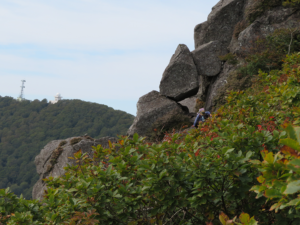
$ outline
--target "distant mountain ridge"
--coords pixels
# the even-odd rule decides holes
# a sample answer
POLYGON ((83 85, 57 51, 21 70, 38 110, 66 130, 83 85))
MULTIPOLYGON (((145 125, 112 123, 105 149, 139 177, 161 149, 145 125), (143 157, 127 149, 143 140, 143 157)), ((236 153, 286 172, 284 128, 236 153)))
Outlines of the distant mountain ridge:
POLYGON ((127 130, 134 120, 134 116, 122 111, 114 109, 104 105, 76 100, 64 100, 60 101, 56 104, 49 104, 46 99, 41 101, 37 100, 31 101, 27 100, 20 102, 10 97, 0 97, 0 189, 10 186, 13 191, 20 196, 21 192, 27 198, 31 198, 32 187, 38 179, 34 163, 33 162, 35 157, 40 151, 49 141, 87 134, 95 138, 110 136, 114 137, 125 134, 127 130))

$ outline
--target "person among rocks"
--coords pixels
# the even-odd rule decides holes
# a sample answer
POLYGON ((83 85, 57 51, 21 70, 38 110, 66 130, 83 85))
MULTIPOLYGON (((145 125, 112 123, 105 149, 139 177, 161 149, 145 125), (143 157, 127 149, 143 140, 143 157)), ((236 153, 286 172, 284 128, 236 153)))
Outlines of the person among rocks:
POLYGON ((197 128, 199 124, 199 122, 204 122, 205 120, 205 118, 203 114, 205 111, 205 109, 204 108, 200 108, 197 114, 197 116, 194 122, 193 127, 196 127, 197 128))

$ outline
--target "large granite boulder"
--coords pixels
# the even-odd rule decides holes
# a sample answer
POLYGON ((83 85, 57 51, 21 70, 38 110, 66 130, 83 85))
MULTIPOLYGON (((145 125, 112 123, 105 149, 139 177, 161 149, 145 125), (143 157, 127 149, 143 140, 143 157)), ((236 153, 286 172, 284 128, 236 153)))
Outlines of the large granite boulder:
POLYGON ((229 48, 232 53, 240 55, 247 54, 251 49, 257 38, 265 37, 269 35, 278 29, 285 28, 291 28, 298 27, 300 18, 300 12, 290 8, 278 7, 270 11, 265 12, 262 16, 255 20, 255 21, 239 34, 238 38, 232 38, 229 48))
POLYGON ((219 58, 222 54, 222 46, 220 42, 218 41, 212 41, 210 42, 200 46, 193 51, 192 53, 197 69, 199 75, 202 76, 215 76, 219 74, 222 68, 222 63, 220 59, 219 58))
POLYGON ((221 0, 212 8, 212 12, 209 15, 207 21, 196 26, 194 30, 194 34, 195 48, 196 48, 211 41, 219 41, 222 47, 223 52, 227 51, 227 47, 228 47, 231 41, 233 34, 234 29, 236 24, 243 19, 244 11, 245 0, 221 0))
POLYGON ((162 120, 164 124, 165 123, 172 119, 176 115, 177 118, 182 116, 183 118, 187 114, 179 104, 172 100, 162 95, 158 91, 153 91, 141 97, 140 98, 137 104, 137 115, 132 125, 128 130, 127 135, 132 136, 137 133, 141 136, 147 136, 151 133, 154 128, 153 126, 158 121, 162 120))
POLYGON ((169 64, 164 71, 162 79, 160 83, 160 93, 169 97, 176 101, 180 101, 188 97, 190 97, 196 94, 199 86, 197 70, 193 60, 192 54, 191 53, 186 45, 180 44, 177 48, 174 55, 172 57, 169 64))
POLYGON ((65 174, 64 166, 65 168, 69 163, 70 165, 75 164, 74 160, 69 159, 68 157, 73 157, 73 154, 81 149, 83 153, 87 153, 90 158, 93 154, 92 150, 92 146, 102 145, 104 148, 108 148, 108 142, 109 140, 113 143, 117 142, 117 139, 113 137, 106 137, 98 139, 93 139, 87 136, 77 137, 69 138, 65 140, 55 140, 50 142, 41 150, 40 154, 36 156, 35 161, 37 172, 40 177, 36 184, 35 184, 33 188, 32 195, 33 199, 37 199, 41 200, 43 198, 44 192, 47 188, 45 183, 43 179, 51 176, 55 177, 62 176, 65 174))

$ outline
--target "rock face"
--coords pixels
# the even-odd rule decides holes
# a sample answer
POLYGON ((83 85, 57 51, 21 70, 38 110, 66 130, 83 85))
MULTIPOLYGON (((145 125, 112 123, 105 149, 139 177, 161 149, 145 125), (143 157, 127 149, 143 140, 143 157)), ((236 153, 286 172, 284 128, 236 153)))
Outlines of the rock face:
POLYGON ((229 48, 232 53, 238 54, 242 54, 246 52, 250 49, 252 45, 258 37, 265 37, 269 35, 278 29, 285 28, 295 27, 299 25, 300 12, 295 13, 295 11, 290 8, 279 7, 275 9, 267 12, 257 19, 255 21, 239 34, 238 38, 232 38, 229 48))
POLYGON ((219 74, 221 70, 222 66, 222 63, 218 56, 222 55, 225 52, 222 52, 222 47, 220 42, 218 41, 212 41, 208 43, 203 45, 202 45, 195 49, 192 53, 194 60, 195 63, 197 67, 198 74, 201 76, 215 76, 219 74))
POLYGON ((245 3, 245 0, 221 0, 213 7, 212 11, 209 15, 207 21, 196 26, 194 30, 194 34, 195 48, 196 48, 211 41, 220 41, 223 51, 226 51, 231 41, 231 40, 235 25, 243 18, 244 13, 243 11, 245 3))
POLYGON ((160 93, 173 99, 179 101, 196 94, 198 90, 199 85, 197 72, 196 67, 194 63, 192 55, 186 45, 180 44, 177 48, 174 55, 172 57, 169 64, 165 70, 162 79, 160 83, 160 93))
POLYGON ((64 140, 55 140, 50 142, 41 150, 40 154, 36 156, 35 161, 37 172, 40 176, 39 180, 36 183, 33 188, 32 195, 33 199, 42 199, 44 192, 47 188, 43 180, 45 178, 51 176, 56 177, 64 175, 65 171, 64 168, 69 164, 71 165, 75 163, 74 161, 68 158, 81 149, 83 153, 87 153, 92 158, 92 146, 102 145, 104 148, 108 148, 108 142, 109 140, 113 143, 117 141, 117 139, 112 137, 106 137, 99 139, 94 140, 88 137, 75 137, 64 140), (65 142, 64 146, 62 144, 65 142))
POLYGON ((132 125, 128 130, 127 135, 132 136, 135 132, 142 136, 147 136, 151 130, 154 123, 158 120, 162 118, 166 121, 168 120, 168 116, 173 116, 176 114, 183 117, 186 113, 179 104, 172 100, 162 95, 158 91, 153 91, 141 97, 140 98, 137 104, 137 115, 132 125))
POLYGON ((234 70, 235 68, 235 67, 230 65, 227 63, 226 63, 223 70, 219 76, 217 78, 210 86, 208 92, 208 96, 206 100, 205 109, 209 109, 210 111, 215 105, 216 107, 216 102, 215 100, 217 96, 221 94, 222 96, 224 90, 223 89, 228 83, 228 77, 230 76, 230 72, 234 70))

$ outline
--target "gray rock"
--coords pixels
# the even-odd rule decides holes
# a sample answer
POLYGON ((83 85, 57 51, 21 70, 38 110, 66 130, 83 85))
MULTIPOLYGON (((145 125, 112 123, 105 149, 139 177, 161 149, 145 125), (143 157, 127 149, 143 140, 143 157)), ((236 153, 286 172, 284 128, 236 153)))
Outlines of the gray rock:
POLYGON ((199 87, 198 92, 196 96, 201 102, 205 102, 206 100, 209 87, 209 85, 213 82, 211 81, 215 80, 215 77, 211 77, 205 76, 200 75, 199 78, 199 87))
POLYGON ((207 21, 196 26, 194 30, 194 34, 195 48, 196 48, 211 41, 215 41, 217 40, 221 43, 223 53, 226 54, 227 48, 230 44, 234 29, 236 24, 243 19, 244 12, 243 12, 245 0, 221 0, 212 8, 212 12, 209 15, 207 21))
POLYGON ((74 137, 64 140, 55 140, 50 142, 41 150, 40 154, 36 156, 35 161, 37 172, 40 177, 36 184, 35 184, 33 188, 32 195, 33 199, 41 200, 43 198, 44 192, 47 188, 43 180, 45 178, 51 176, 55 177, 62 176, 65 174, 64 166, 65 168, 68 164, 72 165, 76 163, 72 160, 67 157, 73 157, 73 154, 81 149, 83 153, 87 153, 91 158, 93 154, 92 150, 92 146, 102 145, 104 148, 108 148, 108 139, 114 144, 118 139, 111 137, 106 137, 94 140, 92 138, 84 137, 75 137, 83 139, 77 143, 72 146, 70 142, 74 139, 74 137), (57 152, 59 145, 62 141, 66 141, 66 144, 61 147, 61 152, 57 152))
POLYGON ((193 51, 192 53, 197 69, 199 75, 202 76, 215 76, 219 74, 221 70, 222 66, 222 62, 219 58, 220 55, 222 55, 222 47, 219 41, 212 41, 210 42, 200 46, 193 51))
POLYGON ((165 70, 162 79, 160 83, 160 93, 169 97, 177 101, 180 101, 188 97, 190 97, 196 94, 198 90, 198 76, 196 67, 194 63, 192 55, 186 45, 180 44, 177 48, 174 55, 172 57, 169 64, 165 70))
POLYGON ((241 91, 251 87, 251 86, 253 82, 256 78, 252 76, 248 76, 242 77, 239 76, 235 66, 225 63, 223 70, 218 77, 217 77, 212 81, 208 91, 207 99, 206 100, 205 109, 210 111, 214 111, 222 105, 226 104, 226 97, 230 91, 241 91))
POLYGON ((184 116, 186 114, 183 110, 181 106, 174 101, 162 95, 158 91, 153 91, 141 97, 140 98, 137 104, 137 115, 132 125, 128 130, 127 135, 132 136, 137 133, 141 136, 147 136, 152 130, 154 123, 163 117, 163 121, 167 121, 169 115, 172 116, 175 114, 184 116))
POLYGON ((233 38, 229 46, 230 52, 240 55, 246 54, 251 48, 257 39, 258 38, 265 37, 269 35, 278 29, 285 28, 290 28, 294 27, 299 26, 300 13, 295 11, 290 8, 279 7, 269 11, 265 12, 262 16, 257 19, 249 26, 239 34, 238 38, 233 38))
POLYGON ((197 112, 195 108, 196 106, 196 102, 197 98, 196 96, 192 96, 194 97, 187 98, 182 101, 179 102, 179 104, 183 105, 181 106, 186 106, 188 109, 190 113, 195 113, 197 112))
POLYGON ((212 107, 216 106, 216 104, 215 99, 217 95, 223 95, 226 93, 220 93, 220 92, 224 86, 225 87, 228 83, 228 78, 230 74, 230 72, 235 68, 227 63, 224 66, 224 68, 220 75, 217 77, 215 81, 213 81, 209 88, 207 97, 205 107, 206 110, 211 111, 212 109, 212 107))

